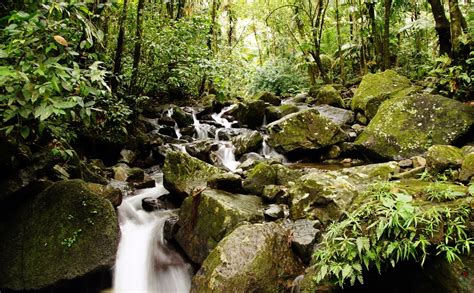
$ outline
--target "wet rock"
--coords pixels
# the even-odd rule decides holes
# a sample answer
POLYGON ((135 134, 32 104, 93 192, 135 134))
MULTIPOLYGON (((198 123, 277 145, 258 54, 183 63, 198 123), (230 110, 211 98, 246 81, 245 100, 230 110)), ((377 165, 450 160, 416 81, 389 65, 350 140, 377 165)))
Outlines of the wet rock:
POLYGON ((165 197, 163 201, 161 198, 153 197, 147 197, 142 199, 142 207, 144 210, 149 212, 157 210, 172 209, 176 207, 170 202, 166 200, 166 198, 165 197))
POLYGON ((156 186, 156 183, 154 179, 147 175, 146 174, 143 180, 144 181, 138 182, 133 183, 133 187, 137 189, 139 189, 152 188, 156 186))
POLYGON ((437 144, 448 145, 469 134, 474 123, 474 108, 457 101, 439 96, 423 94, 413 96, 390 99, 383 104, 368 126, 355 142, 359 149, 372 158, 378 160, 403 159, 422 154, 431 146, 437 144))
POLYGON ((284 105, 276 106, 270 106, 266 108, 266 114, 267 122, 270 123, 274 121, 278 120, 289 114, 298 112, 300 110, 296 105, 292 104, 282 104, 284 105))
POLYGON ((254 100, 261 101, 277 106, 281 104, 281 99, 269 92, 261 92, 256 94, 250 99, 254 100))
POLYGON ((305 103, 308 98, 310 98, 310 95, 307 93, 299 93, 293 97, 289 98, 284 101, 284 104, 296 104, 305 103))
POLYGON ((315 243, 320 234, 321 223, 316 220, 301 219, 294 222, 291 227, 292 235, 291 242, 294 249, 305 263, 309 263, 311 259, 315 243))
POLYGON ((444 257, 439 256, 425 266, 423 272, 428 278, 427 282, 431 282, 438 291, 439 292, 458 292, 463 293, 474 292, 474 282, 472 278, 474 274, 474 253, 469 255, 460 255, 461 261, 450 263, 448 263, 444 257))
POLYGON ((356 196, 365 189, 367 185, 375 181, 387 179, 397 173, 399 168, 397 162, 388 162, 390 163, 377 164, 348 168, 342 169, 338 171, 322 172, 312 172, 299 178, 289 190, 291 202, 290 208, 291 216, 294 220, 303 218, 312 219, 317 219, 326 224, 330 221, 337 220, 349 207, 356 196))
POLYGON ((179 227, 178 222, 179 224, 179 216, 176 214, 166 219, 164 224, 163 233, 164 239, 168 240, 166 241, 171 241, 174 239, 179 227))
POLYGON ((284 211, 280 205, 276 204, 271 204, 265 209, 264 213, 265 217, 269 219, 274 220, 285 217, 284 216, 284 211))
POLYGON ((434 145, 429 148, 426 155, 427 168, 429 172, 434 173, 440 173, 449 168, 456 169, 460 167, 463 161, 463 155, 460 149, 456 147, 448 145, 434 145))
POLYGON ((199 159, 206 162, 211 162, 210 158, 210 154, 212 150, 213 151, 217 150, 218 146, 215 140, 211 139, 205 139, 203 140, 198 140, 188 143, 184 145, 186 150, 190 155, 199 159))
POLYGON ((332 145, 334 146, 330 146, 328 150, 323 154, 321 158, 322 160, 335 159, 339 158, 342 152, 340 147, 336 145, 332 145))
POLYGON ((133 163, 134 163, 135 159, 136 159, 136 155, 133 151, 125 149, 122 149, 120 153, 120 158, 118 162, 120 163, 124 163, 129 165, 133 163))
POLYGON ((213 189, 216 189, 225 191, 233 193, 237 193, 242 192, 242 179, 239 175, 229 172, 227 173, 222 173, 216 174, 211 176, 208 181, 207 186, 213 189))
POLYGON ((179 223, 180 227, 176 236, 177 241, 193 262, 201 264, 210 252, 219 242, 224 237, 244 221, 248 221, 253 222, 263 220, 263 208, 260 197, 237 194, 233 194, 222 191, 207 189, 196 195, 185 199, 180 210, 180 219, 179 223))
POLYGON ((170 151, 166 157, 163 168, 163 182, 166 189, 172 193, 176 194, 181 200, 188 196, 195 193, 195 192, 206 188, 208 179, 213 175, 225 173, 224 171, 220 169, 182 152, 170 151))
POLYGON ((246 126, 252 129, 256 129, 262 125, 265 113, 266 103, 262 101, 258 100, 259 101, 252 101, 244 103, 238 103, 238 107, 231 111, 231 113, 237 120, 241 126, 246 126))
POLYGON ((143 170, 139 168, 131 168, 126 165, 126 164, 121 163, 113 167, 114 179, 119 181, 134 182, 141 181, 144 179, 144 175, 145 175, 143 170))
POLYGON ((4 226, 1 232, 0 245, 0 284, 3 289, 24 290, 40 289, 55 284, 61 281, 73 279, 113 264, 119 239, 119 228, 116 213, 110 201, 92 192, 82 180, 69 180, 56 183, 41 193, 25 201, 4 226))
POLYGON ((115 188, 111 186, 93 183, 87 183, 87 187, 94 193, 110 201, 114 207, 118 207, 122 203, 122 199, 123 195, 121 190, 117 188, 115 188))
POLYGON ((269 202, 276 203, 287 203, 289 195, 288 194, 288 189, 286 186, 282 185, 266 185, 263 190, 262 194, 262 198, 269 202))
POLYGON ((192 114, 185 111, 181 108, 177 106, 172 105, 170 108, 172 112, 171 113, 171 117, 177 124, 180 128, 192 125, 193 123, 193 119, 192 114))
POLYGON ((193 279, 191 292, 287 292, 295 276, 302 272, 302 266, 292 252, 288 245, 289 232, 277 223, 265 223, 263 224, 249 224, 239 227, 219 243, 207 258, 198 272, 193 279))
POLYGON ((315 105, 329 105, 341 108, 344 108, 344 101, 343 101, 341 96, 337 90, 331 85, 324 85, 318 90, 314 98, 306 101, 307 103, 315 105))
POLYGON ((262 162, 266 160, 264 157, 259 154, 250 152, 252 153, 249 153, 245 154, 240 158, 240 162, 242 162, 239 167, 244 170, 250 169, 260 162, 262 162))
POLYGON ((400 97, 404 97, 415 91, 416 88, 412 86, 408 78, 402 76, 391 70, 387 70, 383 72, 372 74, 370 73, 364 76, 351 102, 352 111, 361 112, 370 119, 374 117, 383 101, 393 98, 400 97))
POLYGON ((345 132, 336 124, 329 119, 319 114, 318 110, 310 109, 301 112, 290 114, 279 120, 270 123, 267 127, 269 134, 268 143, 278 151, 284 153, 296 150, 315 150, 344 141, 346 138, 345 132))
POLYGON ((246 177, 243 182, 243 186, 244 190, 252 194, 258 195, 262 194, 263 190, 266 185, 270 185, 277 184, 278 179, 276 170, 273 166, 265 162, 261 162, 251 169, 246 175, 246 177))
POLYGON ((327 105, 321 105, 313 108, 317 109, 320 114, 321 115, 328 118, 333 122, 341 127, 349 125, 353 123, 355 118, 355 114, 352 111, 334 107, 327 105))
POLYGON ((413 161, 410 159, 404 159, 406 160, 402 160, 398 162, 399 166, 402 168, 409 168, 413 166, 413 161))
POLYGON ((246 153, 258 151, 262 147, 263 137, 261 133, 257 131, 247 131, 232 138, 231 141, 235 148, 235 156, 239 156, 246 153))
POLYGON ((468 182, 466 181, 472 180, 472 179, 474 175, 474 153, 470 153, 465 156, 465 157, 462 163, 462 164, 459 176, 459 180, 468 182))

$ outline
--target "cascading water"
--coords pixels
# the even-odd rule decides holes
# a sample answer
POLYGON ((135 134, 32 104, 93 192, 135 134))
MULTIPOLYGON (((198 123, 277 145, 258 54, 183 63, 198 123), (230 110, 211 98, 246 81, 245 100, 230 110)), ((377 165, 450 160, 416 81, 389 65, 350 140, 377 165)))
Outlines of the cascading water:
POLYGON ((220 141, 218 150, 215 153, 220 163, 230 171, 235 172, 240 164, 240 162, 236 161, 235 156, 235 148, 232 144, 231 142, 221 142, 220 141))
POLYGON ((231 128, 234 123, 235 125, 236 121, 229 122, 227 119, 222 117, 225 113, 235 108, 236 106, 236 104, 235 104, 224 108, 223 108, 219 114, 217 114, 215 113, 210 116, 214 119, 214 121, 221 125, 225 128, 231 128))
POLYGON ((268 159, 275 159, 279 160, 283 163, 287 163, 288 162, 287 158, 283 155, 279 153, 274 149, 270 146, 269 146, 267 142, 268 136, 264 136, 264 138, 262 144, 262 148, 261 153, 263 156, 264 157, 268 159))
POLYGON ((122 234, 118 250, 114 273, 114 293, 127 292, 189 292, 191 280, 189 265, 185 263, 179 254, 168 248, 163 234, 163 230, 166 219, 173 215, 169 210, 149 212, 142 210, 142 199, 148 197, 157 197, 167 193, 161 183, 154 188, 147 189, 137 195, 126 198, 118 209, 121 230, 122 234))
MULTIPOLYGON (((182 136, 179 129, 177 122, 174 122, 174 128, 175 134, 178 139, 180 139, 182 136)), ((173 112, 174 114, 173 108, 170 108, 167 113, 167 116, 171 118, 172 118, 173 112)))
POLYGON ((206 139, 208 138, 208 134, 207 130, 203 127, 197 118, 195 112, 192 113, 193 120, 193 124, 195 128, 196 132, 197 139, 206 139))

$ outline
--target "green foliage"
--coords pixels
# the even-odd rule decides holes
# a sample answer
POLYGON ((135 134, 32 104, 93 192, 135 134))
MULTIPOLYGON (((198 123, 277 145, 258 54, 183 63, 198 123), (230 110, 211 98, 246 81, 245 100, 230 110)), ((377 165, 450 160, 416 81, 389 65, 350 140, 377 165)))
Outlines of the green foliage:
MULTIPOLYGON (((470 247, 474 244, 474 240, 466 234, 466 222, 471 212, 468 205, 428 204, 422 204, 418 202, 407 192, 398 188, 389 183, 376 183, 366 193, 366 201, 349 214, 341 221, 330 225, 314 255, 315 265, 318 270, 315 282, 329 279, 342 286, 348 283, 354 284, 356 280, 363 284, 363 271, 375 268, 380 272, 388 265, 394 266, 401 261, 412 260, 419 261, 422 265, 430 254, 443 254, 450 263, 459 259, 459 255, 470 251, 470 247)), ((434 195, 432 190, 429 196, 433 199, 450 200, 458 196, 448 190, 441 195, 434 195)))
POLYGON ((307 75, 300 70, 295 64, 295 60, 283 58, 277 58, 268 61, 261 67, 256 70, 250 90, 251 94, 262 91, 267 91, 272 92, 278 95, 289 93, 295 93, 303 89, 308 87, 308 82, 307 75))
MULTIPOLYGON (((107 73, 97 54, 91 53, 104 34, 94 26, 90 20, 93 15, 84 3, 75 1, 67 2, 44 1, 50 3, 33 12, 13 11, 8 18, 8 24, 0 33, 0 113, 1 129, 5 134, 20 140, 35 140, 47 134, 68 140, 75 138, 76 133, 70 126, 76 126, 80 129, 84 126, 97 131, 106 125, 123 126, 127 121, 108 120, 109 111, 114 114, 114 109, 107 107, 107 103, 116 105, 105 80, 107 73)), ((125 110, 122 115, 128 115, 125 110)))

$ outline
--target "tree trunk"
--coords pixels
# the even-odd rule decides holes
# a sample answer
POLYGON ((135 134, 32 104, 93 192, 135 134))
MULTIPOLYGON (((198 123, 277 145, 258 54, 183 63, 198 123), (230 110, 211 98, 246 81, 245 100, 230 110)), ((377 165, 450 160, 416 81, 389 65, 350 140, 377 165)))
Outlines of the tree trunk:
POLYGON ((384 32, 382 48, 383 64, 383 70, 389 69, 390 67, 390 19, 392 0, 384 0, 384 32))
POLYGON ((462 23, 463 21, 463 17, 458 4, 458 0, 449 0, 450 25, 451 39, 452 49, 453 53, 453 57, 457 56, 457 54, 460 50, 460 42, 459 38, 463 33, 462 23))
POLYGON ((379 54, 380 50, 379 49, 379 44, 378 40, 377 27, 375 15, 375 3, 371 2, 366 2, 367 7, 369 16, 371 30, 371 34, 369 40, 372 48, 372 55, 375 60, 379 54))
POLYGON ((340 29, 340 24, 339 5, 339 0, 335 0, 336 16, 336 23, 337 37, 339 56, 340 74, 343 85, 345 81, 345 79, 344 60, 342 52, 342 39, 340 29))
POLYGON ((450 23, 446 17, 443 5, 441 0, 427 0, 431 6, 432 11, 435 21, 435 28, 437 32, 438 36, 439 46, 439 55, 448 54, 450 57, 452 53, 452 48, 450 27, 450 23))
POLYGON ((141 52, 142 37, 143 29, 143 11, 145 4, 145 0, 139 0, 137 8, 136 31, 135 38, 136 38, 135 42, 133 58, 132 76, 131 79, 130 88, 136 88, 137 83, 139 67, 141 52))
POLYGON ((231 7, 231 3, 229 3, 228 10, 227 9, 228 17, 229 26, 228 33, 228 39, 227 41, 229 48, 232 48, 233 41, 234 35, 234 16, 231 7))
POLYGON ((116 50, 115 54, 114 63, 113 76, 111 84, 113 93, 115 92, 118 84, 118 77, 121 72, 123 49, 125 34, 125 25, 127 13, 127 1, 129 0, 124 0, 122 12, 119 22, 119 34, 118 34, 116 50))
POLYGON ((217 22, 216 24, 217 11, 219 4, 220 6, 219 0, 214 0, 212 1, 211 12, 211 21, 207 43, 208 48, 211 52, 216 53, 217 53, 216 34, 216 28, 217 22))
POLYGON ((186 0, 178 0, 177 15, 176 19, 178 20, 179 19, 183 17, 184 17, 185 12, 184 10, 186 2, 186 0))

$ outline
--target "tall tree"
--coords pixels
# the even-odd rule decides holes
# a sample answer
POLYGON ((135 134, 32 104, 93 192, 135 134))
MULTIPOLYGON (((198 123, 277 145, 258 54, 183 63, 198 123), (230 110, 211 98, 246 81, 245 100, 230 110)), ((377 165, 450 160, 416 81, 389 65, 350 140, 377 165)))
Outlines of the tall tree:
POLYGON ((342 40, 340 28, 340 21, 339 0, 335 0, 336 23, 337 37, 338 46, 339 58, 340 70, 341 78, 344 84, 345 79, 344 60, 342 52, 342 40))
POLYGON ((458 0, 448 0, 449 6, 450 21, 451 40, 453 53, 453 56, 457 56, 460 48, 460 37, 463 33, 463 26, 466 26, 464 18, 459 7, 458 0))
POLYGON ((128 0, 124 0, 123 5, 121 16, 119 22, 119 31, 117 41, 115 56, 114 61, 113 76, 111 84, 113 92, 115 92, 118 84, 118 77, 121 73, 122 61, 123 50, 125 35, 125 25, 127 14, 127 8, 128 0))
POLYGON ((392 0, 384 0, 384 28, 383 32, 382 51, 382 60, 383 58, 382 68, 385 70, 390 68, 390 18, 391 12, 392 0))
POLYGON ((145 0, 139 0, 138 3, 137 10, 136 27, 135 42, 133 58, 132 76, 131 79, 130 88, 134 88, 136 90, 138 75, 139 67, 141 52, 142 39, 143 27, 143 11, 145 4, 145 0))
POLYGON ((451 41, 450 22, 446 17, 444 8, 441 0, 428 0, 434 17, 435 23, 435 28, 438 35, 439 49, 439 55, 447 54, 451 56, 452 45, 451 41))

